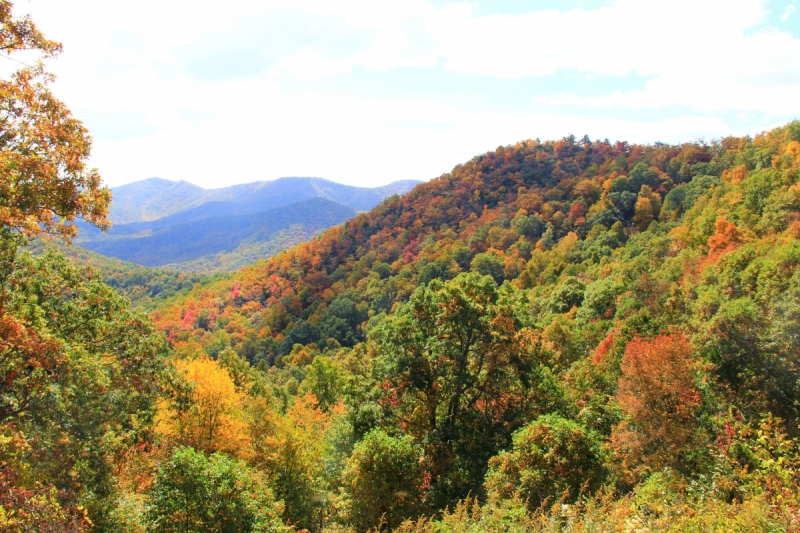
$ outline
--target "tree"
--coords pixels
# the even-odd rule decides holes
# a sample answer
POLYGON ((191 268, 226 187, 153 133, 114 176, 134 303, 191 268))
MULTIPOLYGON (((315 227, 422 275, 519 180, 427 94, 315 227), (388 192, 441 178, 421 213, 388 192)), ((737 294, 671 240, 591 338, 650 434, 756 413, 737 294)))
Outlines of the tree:
POLYGON ((658 216, 661 211, 661 198, 647 185, 642 185, 639 194, 638 198, 634 207, 634 215, 632 221, 640 231, 646 230, 650 223, 658 218, 658 216))
MULTIPOLYGON (((129 447, 146 442, 164 346, 144 316, 128 311, 128 303, 100 282, 93 270, 75 268, 56 252, 37 259, 16 250, 26 237, 46 233, 69 240, 76 232, 76 216, 105 229, 110 192, 102 186, 97 171, 86 169, 91 143, 84 127, 46 87, 52 79, 40 64, 22 69, 0 82, 0 341, 0 423, 5 436, 13 435, 14 447, 3 449, 3 460, 26 472, 25 483, 52 482, 57 489, 92 496, 86 501, 97 527, 103 527, 103 506, 113 491, 112 466, 129 447)), ((16 19, 12 16, 12 1, 0 0, 0 49, 7 54, 30 50, 52 58, 62 49, 58 43, 46 39, 28 17, 16 19)))
POLYGON ((209 457, 189 447, 178 447, 159 467, 151 490, 147 514, 150 524, 148 531, 155 533, 191 533, 208 532, 231 533, 266 533, 289 532, 288 528, 283 526, 279 517, 282 506, 274 501, 271 492, 260 475, 243 463, 215 453, 209 457))
POLYGON ((62 349, 62 343, 56 338, 26 326, 25 322, 14 316, 5 314, 0 317, 0 381, 3 393, 0 397, 0 424, 25 414, 31 408, 31 402, 44 395, 47 387, 57 379, 58 375, 65 370, 66 357, 62 349))
POLYGON ((730 250, 742 242, 742 233, 738 228, 723 217, 719 217, 715 222, 715 232, 708 240, 709 253, 714 254, 730 250))
POLYGON ((634 209, 637 198, 637 193, 638 189, 633 189, 630 181, 625 177, 620 177, 614 179, 608 189, 608 193, 606 194, 606 198, 611 201, 618 217, 624 220, 630 220, 634 213, 634 209))
POLYGON ((484 276, 491 276, 497 283, 501 283, 505 278, 505 261, 496 252, 478 253, 472 261, 470 267, 472 271, 484 276))
POLYGON ((769 299, 770 310, 766 312, 750 298, 739 298, 723 302, 713 317, 705 323, 700 336, 703 342, 703 353, 714 365, 713 372, 719 384, 736 394, 740 409, 755 417, 768 410, 786 421, 789 427, 795 426, 800 414, 800 391, 797 386, 800 376, 800 361, 797 356, 800 345, 800 304, 800 291, 792 285, 789 290, 778 296, 769 299))
POLYGON ((315 398, 310 394, 295 397, 284 415, 277 411, 262 398, 251 398, 249 403, 250 421, 249 429, 254 452, 250 462, 261 470, 267 473, 267 478, 277 498, 284 502, 283 516, 286 522, 298 528, 319 531, 322 527, 326 504, 322 457, 324 445, 324 435, 331 423, 331 415, 319 409, 315 398))
POLYGON ((570 221, 574 224, 585 222, 585 211, 583 205, 579 202, 575 202, 570 209, 568 217, 570 221))
POLYGON ((553 503, 563 497, 568 501, 574 501, 582 490, 591 492, 599 488, 606 476, 605 455, 600 437, 576 423, 556 415, 545 415, 515 433, 511 450, 492 458, 486 480, 487 492, 503 499, 510 499, 517 495, 527 502, 530 510, 534 510, 546 502, 553 503))
MULTIPOLYGON (((108 224, 106 218, 110 196, 108 189, 101 186, 101 180, 97 171, 86 166, 90 154, 91 140, 81 122, 74 118, 64 104, 56 99, 46 86, 53 79, 39 66, 20 69, 8 80, 0 80, 0 205, 0 224, 30 235, 52 233, 67 239, 74 237, 78 228, 71 223, 77 216, 104 229, 108 224)), ((38 51, 47 56, 55 56, 61 49, 60 44, 46 39, 28 18, 16 19, 12 17, 12 3, 8 0, 1 0, 0 5, 0 48, 9 53, 27 50, 38 51)))
MULTIPOLYGON (((400 307, 375 330, 373 338, 378 356, 375 370, 382 394, 381 403, 389 418, 424 445, 431 469, 431 493, 434 507, 441 507, 467 495, 480 493, 487 460, 510 441, 510 432, 522 425, 531 412, 534 380, 548 381, 535 364, 529 334, 523 327, 522 307, 516 300, 512 289, 505 285, 499 290, 491 278, 471 273, 461 275, 446 283, 434 280, 427 288, 419 287, 408 303, 400 307)), ((547 393, 536 397, 537 402, 548 404, 547 393)))
POLYGON ((77 533, 88 530, 89 523, 86 519, 85 512, 73 505, 63 506, 59 500, 66 500, 65 495, 51 486, 31 490, 17 486, 20 475, 5 465, 0 465, 0 531, 7 533, 77 533))
POLYGON ((596 180, 588 179, 581 180, 575 187, 574 193, 584 198, 587 204, 590 205, 596 202, 601 197, 602 189, 596 180))
POLYGON ((47 482, 81 497, 91 494, 91 500, 84 501, 93 522, 102 525, 107 508, 116 489, 113 472, 130 448, 148 445, 155 408, 157 391, 162 378, 165 341, 143 314, 130 310, 127 302, 99 280, 93 270, 74 266, 60 253, 51 251, 38 258, 24 252, 16 256, 0 289, 2 340, 0 344, 0 377, 4 386, 0 396, 1 428, 6 435, 14 435, 15 448, 1 450, 0 459, 26 473, 26 482, 47 482))
POLYGON ((516 233, 529 239, 534 240, 538 239, 545 232, 545 223, 541 218, 535 215, 520 214, 513 220, 513 227, 516 233))
POLYGON ((634 207, 634 215, 632 221, 636 228, 641 231, 645 231, 652 221, 655 220, 654 209, 651 200, 645 197, 640 196, 637 200, 634 207))
POLYGON ((574 307, 579 307, 583 301, 586 287, 579 279, 573 276, 565 276, 553 290, 545 301, 545 306, 548 311, 555 313, 565 313, 569 311, 574 307))
POLYGON ((691 345, 686 337, 678 333, 657 336, 651 340, 636 338, 628 343, 622 361, 622 376, 619 380, 617 401, 628 417, 614 428, 611 443, 621 468, 622 478, 633 482, 642 476, 666 466, 681 464, 682 455, 690 446, 696 437, 697 423, 695 417, 700 406, 701 396, 694 383, 699 370, 691 345))
POLYGON ((650 168, 643 162, 638 162, 629 173, 628 178, 633 191, 638 191, 643 186, 648 186, 649 189, 657 189, 661 181, 661 178, 657 170, 650 168))
POLYGON ((243 417, 243 393, 237 391, 234 382, 227 370, 203 354, 192 360, 180 360, 176 362, 177 373, 188 383, 190 388, 187 399, 174 401, 162 400, 159 410, 158 430, 168 438, 182 445, 190 446, 207 453, 223 451, 241 455, 247 453, 249 442, 243 417))
POLYGON ((553 224, 548 222, 546 226, 546 229, 542 235, 537 245, 542 247, 543 249, 548 250, 555 246, 556 242, 555 228, 553 224))
POLYGON ((344 472, 344 485, 349 499, 351 523, 360 531, 366 531, 374 527, 394 529, 405 519, 418 517, 424 510, 423 500, 425 493, 426 475, 422 467, 423 451, 411 436, 395 437, 390 436, 380 429, 376 429, 369 433, 356 446, 344 472))
POLYGON ((317 356, 307 368, 306 377, 302 385, 303 389, 310 391, 314 396, 319 404, 320 409, 326 412, 332 408, 339 401, 344 384, 344 380, 342 373, 336 362, 329 357, 321 356, 317 356))

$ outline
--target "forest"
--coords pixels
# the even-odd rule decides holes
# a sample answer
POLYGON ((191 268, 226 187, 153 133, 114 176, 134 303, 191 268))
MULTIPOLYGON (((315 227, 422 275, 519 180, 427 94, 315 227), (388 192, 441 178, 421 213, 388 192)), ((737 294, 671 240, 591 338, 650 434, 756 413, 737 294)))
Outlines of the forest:
MULTIPOLYGON (((374 532, 799 531, 800 522, 800 121, 751 137, 671 144, 640 145, 572 137, 554 141, 528 140, 487 152, 300 245, 230 274, 206 278, 167 275, 117 262, 97 265, 62 252, 75 237, 77 218, 104 229, 112 196, 88 161, 92 141, 86 129, 50 91, 48 74, 40 66, 21 68, 0 87, 0 532, 374 532), (62 243, 34 255, 28 245, 40 237, 62 243)), ((0 49, 55 55, 61 50, 28 19, 12 17, 10 1, 0 0, 0 49)))

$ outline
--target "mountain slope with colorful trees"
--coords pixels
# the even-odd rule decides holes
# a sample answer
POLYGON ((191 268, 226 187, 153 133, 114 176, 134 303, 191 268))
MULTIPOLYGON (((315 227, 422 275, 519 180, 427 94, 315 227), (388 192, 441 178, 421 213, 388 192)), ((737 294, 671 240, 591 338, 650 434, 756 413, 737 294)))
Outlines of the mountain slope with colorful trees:
MULTIPOLYGON (((235 332, 230 343, 251 361, 285 355, 294 343, 324 345, 330 338, 347 347, 362 340, 376 316, 390 312, 395 303, 406 300, 417 286, 436 278, 447 279, 469 270, 491 275, 499 284, 506 280, 523 289, 539 289, 567 276, 578 277, 611 258, 614 250, 623 246, 631 234, 643 233, 654 220, 661 233, 669 232, 707 191, 722 191, 723 179, 741 181, 749 169, 769 169, 778 150, 775 138, 797 129, 794 125, 754 140, 729 138, 710 145, 701 144, 641 146, 569 138, 556 142, 531 141, 497 149, 456 168, 451 173, 419 186, 403 197, 394 198, 313 240, 215 284, 199 287, 189 296, 164 307, 154 316, 175 343, 196 342, 203 345, 208 332, 227 328, 235 332), (199 321, 186 318, 202 314, 205 318, 199 321), (201 322, 211 327, 194 328, 201 322)), ((717 221, 715 217, 700 228, 689 229, 694 244, 706 245, 717 221)), ((724 240, 711 246, 724 250, 724 240)), ((766 197, 752 202, 770 203, 766 197)), ((766 193, 755 189, 749 196, 766 193)))
MULTIPOLYGON (((800 121, 752 138, 729 138, 706 144, 642 146, 568 138, 555 142, 528 141, 489 152, 302 245, 229 275, 197 280, 110 263, 99 273, 82 254, 29 253, 32 237, 61 238, 66 247, 77 232, 76 218, 107 228, 110 193, 88 164, 91 140, 83 126, 48 89, 49 78, 38 65, 0 80, 0 399, 0 532, 283 533, 675 531, 792 532, 800 526, 800 121), (111 283, 155 309, 149 316, 118 294, 111 283)), ((61 46, 44 38, 28 18, 14 18, 9 0, 0 0, 0 48, 53 56, 61 46)))
POLYGON ((180 360, 197 358, 224 366, 241 383, 243 432, 251 446, 233 446, 268 472, 293 471, 294 482, 278 476, 272 486, 289 522, 314 531, 373 527, 448 531, 523 530, 568 531, 630 523, 656 531, 700 531, 737 524, 741 531, 796 531, 798 520, 800 370, 800 122, 751 138, 726 138, 717 142, 643 146, 568 138, 555 142, 526 141, 483 155, 312 240, 221 280, 201 285, 151 314, 180 360), (276 408, 287 435, 307 430, 305 445, 277 433, 268 442, 245 421, 266 407, 276 408), (299 428, 311 411, 322 417, 313 430, 299 428))

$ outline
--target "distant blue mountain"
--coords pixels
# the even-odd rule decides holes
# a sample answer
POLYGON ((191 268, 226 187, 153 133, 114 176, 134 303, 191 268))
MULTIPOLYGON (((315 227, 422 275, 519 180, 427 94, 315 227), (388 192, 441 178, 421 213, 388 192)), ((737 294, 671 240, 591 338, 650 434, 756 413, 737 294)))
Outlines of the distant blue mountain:
POLYGON ((148 266, 167 266, 184 270, 207 272, 233 269, 296 244, 373 207, 391 195, 406 193, 419 182, 406 180, 375 188, 363 188, 344 185, 317 178, 283 178, 273 181, 249 183, 218 189, 204 189, 189 183, 153 178, 112 189, 113 196, 109 219, 115 224, 107 234, 83 223, 77 244, 94 252, 148 266))
POLYGON ((345 185, 318 178, 287 177, 271 181, 254 182, 217 189, 204 189, 184 181, 174 182, 158 178, 152 178, 114 188, 110 218, 112 222, 119 225, 140 222, 148 222, 168 218, 171 224, 220 216, 228 216, 258 213, 311 198, 324 198, 359 211, 368 211, 384 199, 394 194, 404 194, 421 182, 412 180, 399 181, 380 187, 368 188, 345 185))

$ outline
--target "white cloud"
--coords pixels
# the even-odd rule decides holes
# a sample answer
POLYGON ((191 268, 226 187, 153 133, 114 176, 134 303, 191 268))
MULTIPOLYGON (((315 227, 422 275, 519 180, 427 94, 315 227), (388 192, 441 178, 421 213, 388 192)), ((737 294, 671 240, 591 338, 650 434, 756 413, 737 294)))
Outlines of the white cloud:
POLYGON ((349 183, 378 184, 401 178, 429 179, 482 151, 529 137, 552 138, 572 133, 642 142, 671 142, 745 132, 722 117, 746 112, 750 128, 761 128, 800 115, 800 41, 788 33, 763 27, 768 7, 760 0, 621 0, 596 10, 538 11, 521 15, 476 16, 471 4, 459 1, 437 9, 424 0, 387 1, 375 0, 229 0, 223 4, 208 1, 146 0, 119 3, 97 0, 33 0, 17 7, 29 11, 47 34, 64 42, 66 52, 50 66, 59 76, 55 92, 97 133, 93 160, 111 185, 157 175, 211 186, 291 175, 316 175, 349 183), (404 88, 361 94, 330 90, 330 80, 361 68, 387 72, 403 67, 429 69, 441 64, 448 71, 503 80, 550 76, 564 70, 600 76, 622 76, 633 73, 648 78, 644 88, 589 95, 565 86, 530 101, 553 106, 550 113, 496 111, 433 92, 404 93, 404 88), (661 111, 674 108, 684 110, 672 118, 632 118, 632 110, 661 111), (624 118, 598 119, 598 109, 624 118))

